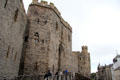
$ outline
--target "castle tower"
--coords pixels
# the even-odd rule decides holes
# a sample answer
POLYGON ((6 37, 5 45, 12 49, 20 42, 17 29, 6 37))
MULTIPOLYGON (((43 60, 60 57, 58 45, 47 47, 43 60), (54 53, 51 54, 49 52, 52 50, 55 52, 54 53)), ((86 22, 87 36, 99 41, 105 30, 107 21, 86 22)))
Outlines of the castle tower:
POLYGON ((28 30, 26 33, 26 38, 25 43, 26 47, 25 52, 24 71, 24 74, 29 75, 33 75, 35 74, 40 75, 44 75, 49 69, 53 74, 60 70, 64 71, 62 70, 70 69, 71 65, 70 64, 72 49, 72 45, 71 47, 72 42, 71 38, 72 34, 72 30, 68 23, 63 20, 59 12, 55 6, 50 4, 50 5, 43 1, 42 2, 35 5, 36 4, 30 4, 28 11, 27 17, 28 15, 28 21, 29 25, 28 26, 28 30))
POLYGON ((8 79, 6 80, 10 80, 16 77, 17 75, 18 77, 20 62, 23 46, 23 40, 24 42, 23 37, 25 36, 23 36, 25 31, 27 20, 25 12, 23 5, 22 0, 0 0, 0 76, 0 80, 4 80, 2 79, 1 78, 3 77, 8 79))
POLYGON ((88 51, 88 47, 86 46, 82 46, 82 50, 78 57, 78 73, 79 73, 86 77, 90 77, 91 70, 90 57, 90 53, 88 51))

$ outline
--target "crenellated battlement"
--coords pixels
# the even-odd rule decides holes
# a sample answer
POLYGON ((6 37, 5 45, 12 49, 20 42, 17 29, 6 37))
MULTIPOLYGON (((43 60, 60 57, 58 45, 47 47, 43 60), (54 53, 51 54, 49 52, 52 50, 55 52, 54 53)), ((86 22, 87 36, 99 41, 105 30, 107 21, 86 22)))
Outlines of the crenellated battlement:
POLYGON ((48 2, 46 1, 41 1, 40 4, 44 6, 48 5, 48 2))
MULTIPOLYGON (((50 3, 49 5, 47 1, 42 1, 39 3, 40 2, 35 3, 37 2, 31 2, 33 3, 29 6, 36 5, 41 7, 45 7, 49 9, 52 9, 60 19, 61 23, 72 32, 72 27, 67 23, 69 22, 67 22, 62 18, 61 14, 58 10, 54 5, 54 4, 50 2, 50 3)), ((36 1, 37 0, 35 0, 35 1, 36 1)))
POLYGON ((88 50, 88 47, 86 46, 82 46, 82 50, 88 50))
POLYGON ((33 5, 34 4, 38 3, 38 0, 32 0, 33 5))

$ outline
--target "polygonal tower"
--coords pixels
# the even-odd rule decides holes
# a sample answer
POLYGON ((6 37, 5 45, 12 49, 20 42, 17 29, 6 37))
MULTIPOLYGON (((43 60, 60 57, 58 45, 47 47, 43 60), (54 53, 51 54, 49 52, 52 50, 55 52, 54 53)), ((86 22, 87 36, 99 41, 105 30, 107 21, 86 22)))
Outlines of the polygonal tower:
POLYGON ((91 69, 91 68, 90 65, 91 67, 90 62, 90 53, 88 51, 88 47, 86 46, 82 46, 82 50, 78 57, 78 73, 79 73, 86 77, 90 77, 91 69))
POLYGON ((35 74, 40 75, 44 75, 49 69, 53 74, 60 70, 66 70, 66 69, 70 71, 71 63, 70 64, 72 49, 72 38, 71 40, 72 34, 72 30, 70 26, 67 22, 65 22, 61 16, 59 11, 57 9, 53 4, 53 3, 48 4, 47 2, 43 1, 39 2, 41 3, 34 3, 30 4, 28 11, 28 28, 26 32, 26 38, 25 43, 26 47, 25 51, 25 55, 24 60, 25 58, 24 65, 24 74, 29 75, 33 75, 35 74))

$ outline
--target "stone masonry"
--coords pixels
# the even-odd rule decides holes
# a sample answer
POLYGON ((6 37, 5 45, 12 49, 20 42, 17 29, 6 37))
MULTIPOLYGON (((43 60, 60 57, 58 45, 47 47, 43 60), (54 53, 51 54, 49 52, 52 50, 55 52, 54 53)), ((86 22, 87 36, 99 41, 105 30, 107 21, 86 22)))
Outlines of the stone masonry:
POLYGON ((82 50, 80 54, 79 55, 78 62, 79 60, 78 69, 78 73, 79 73, 85 76, 86 77, 90 77, 91 69, 91 68, 90 64, 91 66, 90 61, 90 53, 88 51, 88 47, 86 46, 82 46, 82 50))
POLYGON ((0 0, 0 78, 3 77, 9 78, 10 79, 16 77, 14 76, 18 76, 20 60, 22 51, 23 43, 23 37, 25 29, 26 23, 26 16, 23 5, 22 0, 0 0))
POLYGON ((63 19, 60 14, 60 13, 54 5, 53 3, 50 3, 50 5, 46 2, 45 1, 41 1, 41 3, 37 3, 33 1, 32 5, 31 3, 28 10, 28 21, 29 25, 27 26, 28 28, 27 32, 25 46, 26 44, 25 55, 24 70, 24 74, 30 75, 35 74, 43 75, 44 74, 49 70, 51 70, 54 75, 58 70, 63 70, 61 71, 68 69, 66 70, 71 71, 71 66, 72 46, 71 48, 72 41, 71 36, 72 38, 72 30, 69 24, 63 20, 63 19))
POLYGON ((73 51, 72 54, 72 72, 77 73, 78 73, 78 54, 79 56, 80 52, 73 51))
POLYGON ((90 53, 88 53, 88 49, 87 46, 82 46, 82 51, 81 52, 72 52, 72 54, 74 54, 75 56, 72 56, 74 58, 74 62, 73 63, 74 65, 73 65, 73 72, 75 71, 75 73, 78 73, 88 78, 90 78, 91 69, 90 68, 91 66, 90 66, 90 53), (77 56, 76 56, 77 55, 77 56), (75 57, 76 57, 76 58, 75 57), (77 64, 78 63, 78 64, 77 64), (75 65, 76 64, 76 65, 75 65))
POLYGON ((39 4, 38 0, 33 0, 29 7, 28 11, 26 16, 22 0, 0 0, 0 80, 2 78, 1 77, 5 77, 9 79, 13 79, 17 76, 22 75, 26 76, 27 75, 43 75, 49 70, 54 74, 59 71, 62 72, 66 70, 66 71, 71 72, 69 78, 73 77, 72 72, 74 73, 78 73, 86 77, 90 77, 90 53, 89 55, 87 46, 82 46, 82 51, 80 52, 72 52, 72 29, 70 25, 62 18, 60 13, 54 5, 53 3, 48 4, 46 1, 41 1, 39 4))

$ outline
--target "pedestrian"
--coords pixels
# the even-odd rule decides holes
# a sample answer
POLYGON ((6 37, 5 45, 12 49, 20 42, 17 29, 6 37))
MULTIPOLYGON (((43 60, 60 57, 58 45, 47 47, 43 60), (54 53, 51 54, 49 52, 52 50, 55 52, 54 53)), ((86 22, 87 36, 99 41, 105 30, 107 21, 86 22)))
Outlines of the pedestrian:
POLYGON ((59 80, 58 70, 55 74, 55 75, 57 78, 57 80, 59 80))
POLYGON ((47 80, 48 80, 48 76, 47 72, 44 76, 44 79, 47 80))
POLYGON ((44 77, 45 80, 48 80, 48 78, 51 80, 52 76, 52 72, 51 74, 50 70, 48 70, 44 77))

